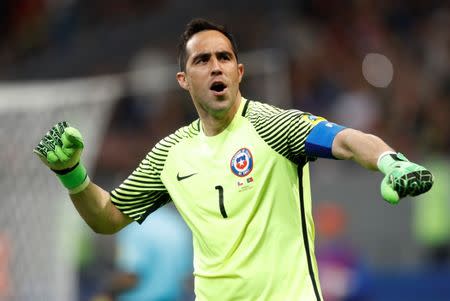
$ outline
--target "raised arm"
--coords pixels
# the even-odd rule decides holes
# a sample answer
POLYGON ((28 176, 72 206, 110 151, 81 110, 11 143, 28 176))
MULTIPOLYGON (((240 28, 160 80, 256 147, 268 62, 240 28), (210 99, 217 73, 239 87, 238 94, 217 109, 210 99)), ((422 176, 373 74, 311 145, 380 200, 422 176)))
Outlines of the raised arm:
POLYGON ((83 219, 95 232, 105 234, 113 234, 130 223, 132 219, 126 216, 112 204, 109 193, 89 180, 85 167, 80 161, 81 154, 84 146, 83 139, 79 131, 75 128, 71 127, 65 122, 60 122, 49 130, 34 150, 44 164, 54 171, 62 183, 68 190, 74 205, 83 219))
POLYGON ((103 234, 114 234, 133 221, 132 219, 121 212, 111 201, 110 194, 106 191, 92 182, 90 182, 87 187, 80 192, 75 194, 70 194, 71 199, 78 212, 85 221, 95 232, 103 234))

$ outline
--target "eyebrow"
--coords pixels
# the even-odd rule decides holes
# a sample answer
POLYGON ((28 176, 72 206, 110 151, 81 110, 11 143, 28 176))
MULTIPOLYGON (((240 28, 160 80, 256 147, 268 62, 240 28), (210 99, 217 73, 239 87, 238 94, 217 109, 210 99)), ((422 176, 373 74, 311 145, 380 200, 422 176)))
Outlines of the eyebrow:
POLYGON ((194 56, 192 59, 193 62, 197 61, 198 59, 205 58, 209 58, 211 55, 211 53, 203 52, 205 53, 200 53, 194 56))
MULTIPOLYGON (((209 52, 205 52, 195 55, 192 59, 193 63, 194 62, 199 59, 202 58, 207 58, 211 57, 211 53, 209 52)), ((218 56, 226 55, 232 57, 233 57, 233 53, 229 51, 223 50, 224 51, 219 51, 215 52, 215 55, 218 56)))

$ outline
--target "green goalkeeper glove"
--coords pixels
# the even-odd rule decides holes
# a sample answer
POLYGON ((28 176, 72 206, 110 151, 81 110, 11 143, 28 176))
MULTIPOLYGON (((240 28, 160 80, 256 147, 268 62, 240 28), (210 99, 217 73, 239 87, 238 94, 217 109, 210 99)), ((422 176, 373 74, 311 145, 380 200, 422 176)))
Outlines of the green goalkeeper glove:
POLYGON ((82 135, 78 130, 70 126, 65 120, 52 127, 33 150, 39 157, 43 163, 56 173, 63 185, 68 189, 71 194, 82 191, 89 183, 89 178, 86 169, 80 161, 81 154, 84 146, 82 135))
POLYGON ((379 170, 383 172, 385 176, 381 183, 381 193, 383 198, 388 202, 392 204, 397 204, 402 197, 409 196, 416 196, 430 190, 433 184, 433 174, 425 168, 408 160, 402 153, 386 152, 380 156, 377 163, 379 170))

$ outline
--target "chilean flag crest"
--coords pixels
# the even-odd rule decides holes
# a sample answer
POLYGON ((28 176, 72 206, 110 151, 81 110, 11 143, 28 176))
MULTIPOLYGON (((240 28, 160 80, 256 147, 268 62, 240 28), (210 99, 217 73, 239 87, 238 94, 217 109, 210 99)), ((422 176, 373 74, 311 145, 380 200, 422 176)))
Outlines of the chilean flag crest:
POLYGON ((252 171, 253 167, 253 157, 249 149, 245 148, 241 148, 235 153, 231 159, 230 164, 231 169, 234 174, 240 177, 244 177, 246 176, 252 171))

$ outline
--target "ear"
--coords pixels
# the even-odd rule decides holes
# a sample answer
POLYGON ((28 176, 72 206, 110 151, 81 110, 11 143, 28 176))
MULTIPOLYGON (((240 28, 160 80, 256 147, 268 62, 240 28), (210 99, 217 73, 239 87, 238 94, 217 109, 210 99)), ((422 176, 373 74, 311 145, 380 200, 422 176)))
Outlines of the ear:
POLYGON ((176 75, 177 80, 181 88, 188 90, 189 89, 189 85, 186 79, 186 75, 185 72, 178 72, 176 75))
POLYGON ((240 83, 244 74, 244 65, 242 64, 238 64, 238 69, 239 79, 239 83, 240 83))

